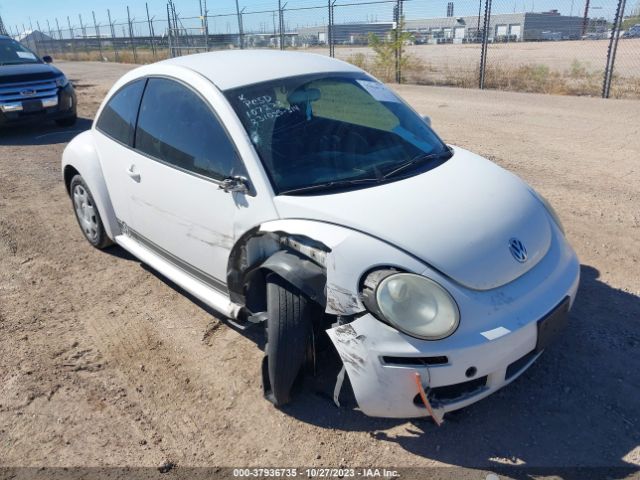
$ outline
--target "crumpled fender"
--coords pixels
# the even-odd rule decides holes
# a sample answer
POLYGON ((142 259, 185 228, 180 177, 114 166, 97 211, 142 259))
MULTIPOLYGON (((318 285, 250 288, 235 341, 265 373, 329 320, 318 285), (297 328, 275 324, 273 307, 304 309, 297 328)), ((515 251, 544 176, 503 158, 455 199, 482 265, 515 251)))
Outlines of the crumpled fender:
POLYGON ((316 221, 291 219, 293 220, 277 220, 264 223, 259 227, 259 232, 297 235, 310 238, 326 246, 327 251, 324 261, 326 272, 326 305, 325 310, 327 314, 349 316, 366 310, 359 296, 361 277, 367 272, 376 267, 390 266, 413 272, 422 272, 426 268, 424 263, 391 245, 381 240, 358 231, 342 226, 316 221))
POLYGON ((93 140, 93 131, 89 130, 79 134, 68 144, 63 153, 61 163, 61 170, 64 178, 66 167, 73 167, 83 178, 90 190, 105 228, 108 237, 113 240, 115 236, 120 233, 120 229, 117 223, 115 212, 112 205, 104 178, 99 159, 93 140))

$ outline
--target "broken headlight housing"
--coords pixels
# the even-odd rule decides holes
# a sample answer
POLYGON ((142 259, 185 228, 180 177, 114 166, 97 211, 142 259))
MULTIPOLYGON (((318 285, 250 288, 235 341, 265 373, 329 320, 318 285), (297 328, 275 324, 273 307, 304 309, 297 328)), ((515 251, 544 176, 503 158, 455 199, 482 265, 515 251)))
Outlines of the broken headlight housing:
POLYGON ((391 270, 378 270, 368 275, 364 283, 362 294, 364 304, 376 317, 390 324, 399 330, 411 336, 427 340, 436 340, 448 337, 458 328, 460 318, 459 310, 453 298, 444 288, 434 281, 426 277, 411 273, 404 273, 391 270))

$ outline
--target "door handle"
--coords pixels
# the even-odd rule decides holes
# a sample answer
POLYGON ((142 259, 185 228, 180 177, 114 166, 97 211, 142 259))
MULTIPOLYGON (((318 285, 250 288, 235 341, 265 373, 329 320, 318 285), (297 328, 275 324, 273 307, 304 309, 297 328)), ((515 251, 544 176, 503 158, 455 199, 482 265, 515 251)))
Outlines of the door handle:
POLYGON ((130 178, 137 182, 140 182, 141 177, 139 173, 135 172, 135 165, 132 164, 127 170, 127 173, 130 178))

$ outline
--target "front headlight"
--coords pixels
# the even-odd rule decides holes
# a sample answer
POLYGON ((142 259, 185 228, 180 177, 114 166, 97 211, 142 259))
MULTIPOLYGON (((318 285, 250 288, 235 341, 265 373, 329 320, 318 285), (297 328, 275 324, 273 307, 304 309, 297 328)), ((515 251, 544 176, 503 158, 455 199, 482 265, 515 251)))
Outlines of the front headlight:
POLYGON ((68 83, 68 80, 66 76, 65 75, 61 75, 55 79, 56 85, 57 87, 61 88, 65 87, 68 83))
POLYGON ((432 280, 417 274, 391 272, 375 272, 369 276, 365 282, 365 290, 363 294, 363 299, 368 308, 375 314, 406 334, 426 340, 437 340, 450 336, 457 328, 459 324, 459 310, 451 295, 441 286, 432 280))

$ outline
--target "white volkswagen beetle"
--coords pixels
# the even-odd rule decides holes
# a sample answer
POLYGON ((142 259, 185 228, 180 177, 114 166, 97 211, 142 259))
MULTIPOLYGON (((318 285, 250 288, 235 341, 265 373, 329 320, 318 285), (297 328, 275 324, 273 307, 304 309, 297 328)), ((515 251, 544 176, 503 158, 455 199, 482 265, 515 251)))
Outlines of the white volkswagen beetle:
POLYGON ((137 68, 117 81, 102 104, 91 129, 77 136, 64 151, 61 170, 80 226, 90 244, 102 249, 114 242, 241 327, 264 323, 268 335, 262 376, 266 397, 279 406, 289 402, 292 385, 314 356, 325 331, 345 364, 336 384, 336 402, 345 370, 360 408, 366 415, 390 417, 433 416, 439 423, 444 413, 469 405, 513 381, 534 362, 565 323, 579 283, 579 263, 551 206, 519 178, 481 157, 459 147, 446 145, 422 118, 391 90, 357 67, 325 56, 271 51, 231 51, 187 56, 137 68))

